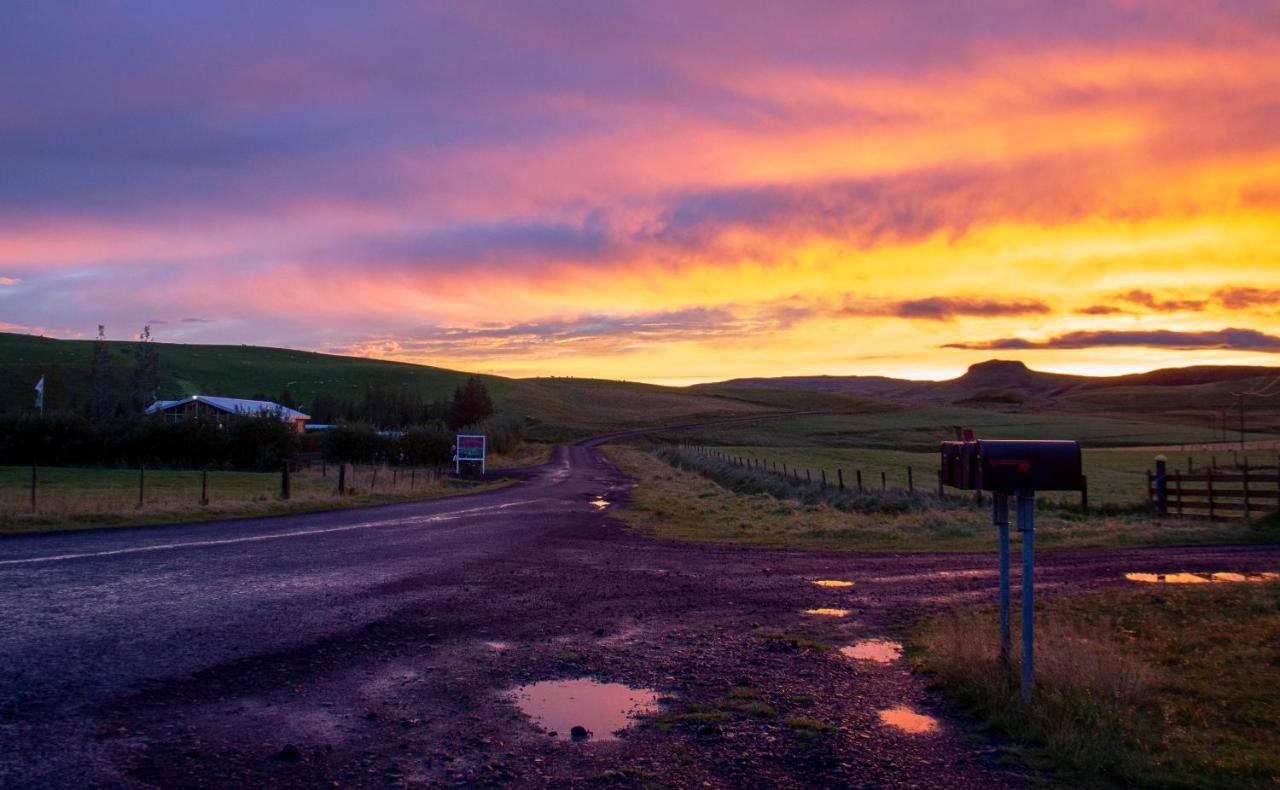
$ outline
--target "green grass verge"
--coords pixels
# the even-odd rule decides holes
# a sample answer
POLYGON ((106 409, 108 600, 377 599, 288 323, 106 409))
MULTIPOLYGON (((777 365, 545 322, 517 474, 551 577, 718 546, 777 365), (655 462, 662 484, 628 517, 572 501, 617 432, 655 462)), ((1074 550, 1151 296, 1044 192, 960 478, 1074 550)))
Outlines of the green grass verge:
POLYGON ((1275 748, 1280 727, 1280 583, 1238 584, 1132 587, 1052 601, 1037 611, 1037 700, 1030 707, 1020 702, 1016 678, 1001 668, 996 655, 996 612, 985 608, 944 615, 923 625, 910 644, 911 659, 994 729, 1033 746, 1032 757, 1045 757, 1077 780, 1107 780, 1136 785, 1199 788, 1276 786, 1280 781, 1280 749, 1275 748))
MULTIPOLYGON (((809 504, 761 493, 738 493, 697 472, 675 468, 636 446, 610 445, 605 452, 625 472, 638 481, 627 504, 616 513, 633 528, 661 538, 709 542, 825 550, 908 551, 983 551, 993 549, 994 539, 989 512, 982 507, 954 505, 944 509, 926 507, 898 512, 846 512, 820 501, 809 504)), ((1086 518, 1070 510, 1042 509, 1037 520, 1037 545, 1043 549, 1164 545, 1264 543, 1280 541, 1280 524, 1273 520, 1251 524, 1173 520, 1162 522, 1141 514, 1097 515, 1086 518)))
POLYGON ((505 486, 507 482, 499 478, 486 481, 430 478, 425 471, 393 473, 387 468, 379 469, 376 482, 371 467, 357 467, 348 480, 349 494, 340 498, 336 493, 337 469, 329 468, 325 477, 319 467, 292 474, 290 500, 279 499, 281 480, 279 473, 217 471, 209 472, 208 505, 199 504, 202 487, 201 471, 149 470, 145 472, 143 505, 138 507, 138 470, 122 469, 72 468, 39 468, 36 512, 30 510, 30 467, 0 466, 0 533, 47 532, 102 527, 123 527, 321 511, 452 496, 505 486))

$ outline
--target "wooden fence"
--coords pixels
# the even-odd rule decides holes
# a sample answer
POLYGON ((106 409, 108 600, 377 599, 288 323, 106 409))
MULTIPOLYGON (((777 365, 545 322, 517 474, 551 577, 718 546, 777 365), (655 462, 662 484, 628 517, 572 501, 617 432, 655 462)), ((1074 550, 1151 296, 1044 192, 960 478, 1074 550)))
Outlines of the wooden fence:
POLYGON ((1236 520, 1250 520, 1257 515, 1264 515, 1280 511, 1280 469, 1276 466, 1238 466, 1169 471, 1165 462, 1158 459, 1155 471, 1147 470, 1147 499, 1161 518, 1195 518, 1219 521, 1236 520))

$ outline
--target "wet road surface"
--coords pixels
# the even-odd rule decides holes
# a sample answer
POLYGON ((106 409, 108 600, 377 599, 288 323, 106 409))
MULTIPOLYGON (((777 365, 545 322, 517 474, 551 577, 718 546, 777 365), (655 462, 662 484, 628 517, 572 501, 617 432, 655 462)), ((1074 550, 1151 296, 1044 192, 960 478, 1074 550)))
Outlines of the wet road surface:
MULTIPOLYGON (((836 644, 891 637, 918 616, 948 606, 990 600, 995 583, 992 555, 838 555, 699 546, 651 540, 624 530, 609 514, 630 484, 592 445, 558 448, 551 463, 512 487, 470 496, 339 512, 168 527, 0 539, 0 786, 411 786, 614 782, 663 785, 902 786, 1023 785, 1031 778, 1002 766, 996 746, 973 737, 963 718, 899 662, 858 662, 789 641, 786 633, 817 630, 836 644), (549 736, 520 714, 508 691, 520 685, 581 676, 655 690, 672 716, 712 709, 727 694, 750 695, 760 715, 650 719, 614 743, 577 743, 549 736), (881 712, 901 707, 936 718, 940 726, 924 734, 897 733, 883 724, 881 712), (813 579, 852 579, 851 588, 818 588, 813 579), (823 721, 831 730, 811 734, 794 722, 823 721), (842 618, 803 614, 829 608, 846 610, 842 618)), ((1038 564, 1038 587, 1047 594, 1123 582, 1124 571, 1262 571, 1280 568, 1280 549, 1250 547, 1043 553, 1038 564)))

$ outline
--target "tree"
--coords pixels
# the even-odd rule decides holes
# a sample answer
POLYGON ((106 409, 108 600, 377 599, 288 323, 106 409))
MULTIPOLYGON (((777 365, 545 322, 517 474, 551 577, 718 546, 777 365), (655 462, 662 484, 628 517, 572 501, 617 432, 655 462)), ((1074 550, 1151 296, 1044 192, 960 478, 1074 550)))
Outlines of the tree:
POLYGON ((477 377, 473 376, 468 378, 465 385, 460 385, 456 388, 450 407, 448 421, 450 427, 456 429, 481 422, 493 414, 494 408, 492 400, 483 381, 477 377))
POLYGON ((135 365, 133 374, 133 404, 136 412, 141 412, 156 400, 159 381, 159 364, 158 353, 155 349, 149 325, 146 325, 139 336, 139 342, 135 351, 135 365))
POLYGON ((92 347, 90 366, 90 397, 87 410, 89 418, 95 423, 111 418, 117 409, 112 396, 110 369, 110 349, 106 341, 104 325, 98 325, 98 333, 92 347))

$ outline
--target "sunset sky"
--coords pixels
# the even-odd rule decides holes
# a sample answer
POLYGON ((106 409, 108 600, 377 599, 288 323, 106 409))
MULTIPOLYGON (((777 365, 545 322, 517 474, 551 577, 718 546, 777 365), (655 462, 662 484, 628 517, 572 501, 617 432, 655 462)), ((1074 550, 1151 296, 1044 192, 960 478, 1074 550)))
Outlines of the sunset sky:
POLYGON ((60 337, 133 336, 148 322, 159 341, 263 344, 379 357, 515 376, 574 375, 679 383, 761 375, 865 373, 939 379, 989 357, 1017 358, 1042 369, 1103 374, 1199 363, 1280 364, 1280 4, 1270 3, 1018 2, 969 3, 729 2, 346 3, 18 2, 0 24, 0 329, 60 337))

